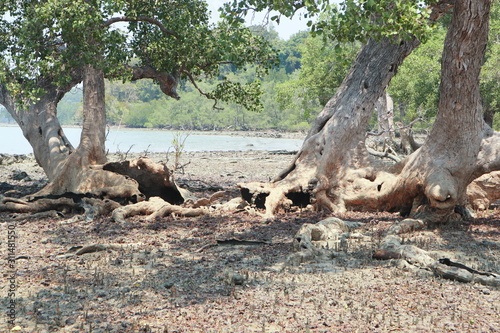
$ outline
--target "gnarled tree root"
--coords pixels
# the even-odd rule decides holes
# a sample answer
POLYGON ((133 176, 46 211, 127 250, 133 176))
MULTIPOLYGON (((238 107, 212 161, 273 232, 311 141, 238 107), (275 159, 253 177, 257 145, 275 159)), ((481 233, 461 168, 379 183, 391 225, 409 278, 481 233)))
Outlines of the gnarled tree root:
POLYGON ((482 175, 482 176, 474 180, 467 188, 467 194, 468 200, 474 210, 487 210, 490 204, 500 199, 500 171, 495 171, 490 173, 482 175))
MULTIPOLYGON (((450 266, 443 264, 429 255, 428 252, 412 245, 402 245, 401 241, 400 234, 423 229, 428 225, 425 221, 418 219, 406 219, 391 226, 382 242, 380 249, 374 255, 375 258, 384 254, 394 254, 399 258, 406 260, 408 263, 421 268, 433 270, 434 275, 444 278, 466 283, 471 282, 476 282, 484 285, 495 286, 500 286, 500 275, 491 273, 484 273, 464 268, 450 266)), ((386 258, 380 257, 376 259, 395 259, 390 256, 386 258)))
MULTIPOLYGON (((453 266, 444 264, 448 259, 437 260, 429 255, 429 253, 416 246, 402 244, 400 234, 424 229, 427 225, 424 221, 417 219, 406 219, 391 226, 382 242, 380 249, 373 254, 373 259, 382 260, 396 259, 403 260, 412 266, 432 271, 437 276, 462 282, 474 282, 490 286, 500 286, 500 275, 476 271, 460 264, 453 266)), ((304 262, 315 260, 317 261, 328 260, 337 256, 337 253, 346 239, 354 236, 353 231, 364 224, 360 223, 349 222, 331 217, 314 224, 305 223, 294 236, 295 253, 289 255, 286 260, 286 264, 290 266, 297 266, 304 262)))
POLYGON ((310 261, 314 259, 327 259, 335 256, 335 253, 341 250, 348 238, 352 237, 352 232, 363 225, 363 223, 353 222, 349 222, 333 217, 331 217, 314 224, 305 223, 299 230, 294 237, 293 245, 296 252, 288 256, 285 263, 290 266, 297 266, 304 262, 310 261))
MULTIPOLYGON (((130 161, 109 163, 102 166, 96 165, 80 168, 76 164, 72 169, 68 163, 65 170, 69 173, 62 173, 52 182, 39 192, 21 199, 7 197, 0 200, 0 211, 7 211, 30 214, 54 210, 65 213, 74 212, 81 214, 78 218, 72 218, 70 222, 77 220, 85 220, 90 221, 99 216, 108 215, 123 204, 138 203, 150 197, 159 197, 162 204, 157 204, 157 200, 141 205, 123 209, 125 215, 133 215, 146 210, 149 215, 157 211, 157 216, 173 213, 180 215, 200 215, 201 211, 193 210, 174 205, 183 203, 184 199, 172 178, 171 173, 165 165, 154 162, 148 158, 140 158, 130 161), (136 208, 145 206, 150 208, 136 208)), ((218 193, 213 199, 195 203, 199 206, 205 203, 209 203, 224 194, 218 193)))
POLYGON ((149 200, 117 208, 112 212, 112 217, 116 222, 123 223, 125 222, 125 218, 129 216, 140 215, 149 215, 145 220, 151 221, 158 217, 161 217, 169 215, 190 216, 198 216, 207 214, 208 210, 204 208, 194 208, 182 207, 177 205, 173 205, 165 201, 159 197, 151 197, 149 200))

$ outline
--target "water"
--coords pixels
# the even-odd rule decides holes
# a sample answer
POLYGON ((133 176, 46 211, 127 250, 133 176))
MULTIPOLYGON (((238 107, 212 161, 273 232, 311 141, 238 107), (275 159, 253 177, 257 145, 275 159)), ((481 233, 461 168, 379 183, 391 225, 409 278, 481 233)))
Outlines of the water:
MULTIPOLYGON (((301 146, 304 140, 298 139, 268 138, 235 136, 229 135, 205 134, 182 132, 179 137, 181 141, 186 138, 184 144, 183 151, 232 151, 265 150, 271 151, 276 150, 284 150, 291 151, 298 150, 301 146)), ((123 152, 140 153, 146 151, 153 153, 162 153, 174 150, 172 141, 174 140, 179 132, 160 130, 126 129, 111 129, 107 135, 106 148, 110 153, 123 152)), ((0 153, 15 154, 27 154, 32 153, 32 149, 30 145, 23 135, 21 129, 17 126, 0 126, 0 153)), ((64 128, 64 132, 72 144, 76 147, 80 139, 81 128, 64 128)))

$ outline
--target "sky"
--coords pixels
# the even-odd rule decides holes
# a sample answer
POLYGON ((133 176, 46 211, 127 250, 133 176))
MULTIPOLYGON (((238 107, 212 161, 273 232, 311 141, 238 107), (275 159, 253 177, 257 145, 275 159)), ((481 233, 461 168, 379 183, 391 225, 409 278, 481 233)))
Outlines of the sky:
MULTIPOLYGON (((300 15, 296 15, 292 20, 282 17, 278 26, 276 22, 271 22, 269 19, 269 24, 272 24, 276 30, 279 34, 280 38, 286 40, 292 35, 300 31, 308 30, 307 23, 307 19, 300 19, 300 15)), ((212 14, 212 18, 213 22, 217 22, 219 17, 218 9, 226 2, 229 0, 206 0, 208 4, 209 9, 212 14)), ((246 21, 248 25, 259 25, 266 24, 265 13, 257 13, 254 15, 249 15, 246 21)))

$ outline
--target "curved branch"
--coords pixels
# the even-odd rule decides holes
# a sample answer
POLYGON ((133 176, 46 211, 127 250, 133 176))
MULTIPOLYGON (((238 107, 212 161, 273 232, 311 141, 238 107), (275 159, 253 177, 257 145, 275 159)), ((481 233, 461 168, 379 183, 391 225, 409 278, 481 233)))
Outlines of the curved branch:
POLYGON ((202 90, 199 87, 196 82, 194 78, 190 72, 185 70, 182 70, 182 73, 186 75, 195 88, 199 91, 199 93, 209 99, 214 100, 214 106, 213 104, 212 108, 218 110, 223 110, 223 108, 217 107, 218 100, 212 97, 207 93, 202 90))
POLYGON ((396 155, 390 153, 386 150, 387 151, 381 152, 377 151, 368 147, 366 147, 368 153, 374 156, 382 158, 388 158, 392 160, 397 163, 401 162, 402 160, 401 158, 396 155))
POLYGON ((160 88, 164 94, 178 100, 180 99, 180 96, 177 94, 176 89, 178 82, 178 77, 171 74, 163 71, 159 71, 148 65, 142 66, 135 66, 129 67, 133 70, 131 81, 135 81, 141 79, 148 78, 158 80, 160 84, 160 88))
POLYGON ((151 17, 144 16, 134 17, 136 18, 131 17, 121 16, 122 17, 117 17, 111 18, 104 22, 103 26, 107 27, 115 23, 122 22, 147 22, 157 26, 161 31, 168 35, 172 36, 176 38, 179 38, 177 34, 176 34, 172 31, 166 28, 160 21, 156 19, 151 17))

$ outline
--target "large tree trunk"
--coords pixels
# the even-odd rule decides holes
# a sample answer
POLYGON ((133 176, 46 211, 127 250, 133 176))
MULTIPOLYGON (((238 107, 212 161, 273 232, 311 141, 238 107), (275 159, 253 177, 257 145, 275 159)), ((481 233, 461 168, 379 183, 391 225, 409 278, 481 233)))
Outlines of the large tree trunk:
POLYGON ((101 70, 95 68, 90 65, 84 67, 83 82, 83 124, 80 143, 76 150, 65 159, 58 168, 58 172, 52 180, 49 185, 36 194, 37 196, 46 195, 62 194, 67 192, 80 193, 100 193, 102 188, 113 189, 112 193, 119 193, 119 188, 123 188, 124 196, 140 196, 137 182, 122 175, 102 169, 102 165, 106 162, 105 147, 105 133, 106 125, 104 76, 101 70))
POLYGON ((371 41, 362 48, 349 74, 336 94, 327 104, 316 120, 301 149, 295 157, 290 167, 283 171, 272 184, 242 184, 242 194, 248 197, 252 194, 254 200, 265 201, 266 215, 271 216, 279 208, 299 199, 307 201, 307 197, 294 194, 298 192, 310 194, 316 207, 341 212, 347 209, 399 210, 421 216, 433 211, 434 220, 446 220, 452 215, 455 205, 464 203, 466 186, 475 178, 500 167, 499 136, 484 125, 479 93, 479 75, 486 45, 490 0, 475 1, 461 0, 455 2, 453 18, 445 43, 445 51, 443 57, 441 95, 437 119, 425 144, 401 163, 387 170, 376 168, 374 164, 370 165, 365 153, 364 141, 366 129, 375 103, 381 95, 403 59, 419 44, 417 40, 404 41, 400 43, 386 39, 379 42, 371 41))
POLYGON ((347 176, 351 167, 362 168, 370 164, 364 148, 365 136, 369 121, 377 101, 382 95, 389 82, 403 61, 420 43, 417 39, 402 41, 385 38, 380 41, 370 40, 360 51, 353 66, 334 96, 326 105, 315 121, 302 146, 289 167, 282 172, 271 184, 242 184, 242 194, 253 193, 254 199, 265 197, 266 216, 272 216, 282 205, 288 205, 295 197, 292 193, 301 192, 315 196, 316 206, 336 211, 343 211, 345 206, 340 189, 342 178, 347 176))
MULTIPOLYGON (((58 140, 52 136, 48 141, 36 142, 37 134, 41 135, 45 132, 63 133, 56 118, 56 105, 58 100, 47 94, 43 100, 30 109, 31 113, 27 111, 22 114, 23 118, 16 119, 28 138, 35 138, 32 144, 39 163, 43 165, 52 166, 54 170, 49 169, 50 183, 40 191, 23 199, 4 198, 0 203, 0 211, 34 212, 52 209, 64 210, 85 208, 87 213, 88 207, 92 207, 90 215, 104 213, 116 208, 119 203, 137 203, 153 196, 161 197, 156 199, 160 209, 168 203, 162 200, 175 204, 183 203, 184 199, 177 188, 170 172, 165 165, 159 165, 145 158, 134 161, 106 164, 105 143, 106 116, 105 111, 104 76, 101 70, 87 64, 83 71, 83 126, 79 147, 66 151, 52 147, 48 154, 44 154, 47 146, 58 140), (32 119, 45 123, 42 131, 30 124, 25 124, 24 121, 32 119), (43 110, 39 112, 32 111, 43 110)), ((170 211, 179 214, 205 214, 204 210, 195 212, 178 207, 170 211)), ((5 90, 3 104, 9 101, 9 95, 5 90)), ((12 110, 16 110, 14 104, 12 110)))
MULTIPOLYGON (((423 146, 409 158, 399 178, 406 188, 411 187, 415 193, 421 188, 430 208, 452 212, 455 206, 464 201, 467 186, 475 177, 477 160, 481 145, 482 133, 484 126, 479 86, 479 77, 487 41, 490 4, 489 0, 479 1, 464 0, 456 1, 452 21, 446 37, 442 61, 441 87, 437 118, 429 136, 423 146)), ((398 184, 399 189, 404 186, 398 184)))
POLYGON ((21 128, 25 137, 33 148, 34 155, 38 163, 44 170, 49 180, 52 180, 60 172, 60 168, 65 159, 75 150, 66 137, 57 118, 57 103, 71 87, 56 88, 55 86, 49 84, 42 87, 46 92, 35 104, 23 105, 17 104, 4 86, 0 86, 0 103, 5 107, 21 128))

